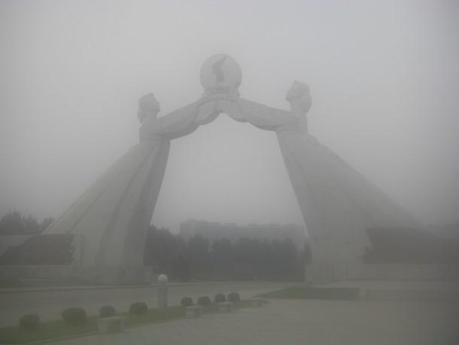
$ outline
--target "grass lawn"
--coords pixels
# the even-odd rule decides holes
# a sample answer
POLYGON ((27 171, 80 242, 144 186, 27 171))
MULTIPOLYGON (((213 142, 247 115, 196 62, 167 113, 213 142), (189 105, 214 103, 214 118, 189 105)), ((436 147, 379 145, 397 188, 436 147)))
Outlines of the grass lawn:
POLYGON ((359 299, 359 288, 341 288, 311 287, 299 286, 297 287, 291 287, 259 295, 259 297, 266 298, 293 299, 313 299, 336 300, 355 300, 359 299))
POLYGON ((96 317, 89 317, 86 324, 79 326, 73 326, 66 324, 63 320, 51 321, 43 323, 35 330, 25 330, 17 326, 13 326, 0 328, 0 343, 15 344, 27 343, 29 342, 55 338, 69 337, 77 335, 96 333, 97 329, 96 317))
MULTIPOLYGON (((26 330, 17 326, 13 326, 0 328, 0 343, 15 344, 21 344, 35 341, 54 339, 84 335, 89 335, 97 332, 97 316, 89 317, 85 324, 78 326, 72 326, 67 324, 62 320, 44 322, 35 330, 26 330)), ((138 315, 134 315, 127 313, 120 313, 117 315, 125 317, 126 327, 130 328, 146 324, 164 322, 185 317, 185 309, 179 305, 162 310, 156 309, 149 309, 146 314, 138 315)))

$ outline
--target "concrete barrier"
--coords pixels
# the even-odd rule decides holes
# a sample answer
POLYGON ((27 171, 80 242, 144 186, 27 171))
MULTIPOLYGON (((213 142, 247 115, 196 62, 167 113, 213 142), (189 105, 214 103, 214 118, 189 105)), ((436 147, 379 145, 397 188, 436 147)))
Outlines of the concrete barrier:
POLYGON ((233 309, 233 303, 231 302, 221 302, 217 303, 217 310, 220 312, 231 312, 233 309))
POLYGON ((193 318, 200 317, 203 313, 203 307, 198 305, 192 305, 194 306, 189 306, 185 308, 185 316, 188 318, 193 318))
POLYGON ((99 333, 107 333, 120 332, 124 330, 125 328, 125 322, 124 318, 117 316, 112 316, 114 317, 99 318, 97 322, 98 329, 99 333))
POLYGON ((371 280, 394 281, 459 281, 459 265, 449 264, 406 264, 394 263, 372 264, 354 263, 350 264, 346 263, 336 263, 318 262, 306 266, 306 281, 313 283, 326 283, 347 280, 371 280))

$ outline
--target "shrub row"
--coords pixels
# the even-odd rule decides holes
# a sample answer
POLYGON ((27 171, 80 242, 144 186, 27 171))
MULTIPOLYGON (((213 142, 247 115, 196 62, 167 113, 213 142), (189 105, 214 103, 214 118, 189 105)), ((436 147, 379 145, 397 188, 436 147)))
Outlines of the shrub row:
POLYGON ((131 304, 131 305, 129 309, 129 313, 133 315, 139 315, 146 314, 148 310, 147 304, 144 302, 138 302, 131 304))
POLYGON ((232 292, 228 294, 227 300, 234 303, 239 303, 240 301, 240 297, 239 293, 235 292, 232 292))
POLYGON ((183 297, 181 300, 180 304, 184 307, 187 307, 193 305, 193 301, 191 297, 183 297))
POLYGON ((116 311, 114 307, 110 305, 104 305, 106 306, 102 306, 99 310, 99 317, 104 318, 108 317, 112 317, 112 316, 116 315, 116 311))
POLYGON ((28 330, 34 330, 38 328, 40 324, 40 320, 38 314, 27 314, 20 317, 19 322, 19 327, 28 330))
MULTIPOLYGON (((73 307, 64 310, 61 315, 64 321, 68 324, 74 326, 80 326, 85 324, 88 318, 85 309, 81 308, 73 307)), ((40 319, 38 314, 26 314, 19 318, 19 327, 26 330, 34 330, 38 328, 40 324, 40 319)), ((240 295, 236 292, 231 292, 226 296, 221 293, 216 294, 214 298, 214 302, 217 303, 225 302, 227 300, 234 303, 238 303, 240 300, 240 295)), ((129 313, 133 315, 141 315, 147 313, 148 307, 145 302, 134 302, 129 309, 129 313)), ((116 309, 110 305, 104 305, 99 310, 99 317, 104 318, 116 315, 116 309)), ((202 296, 197 299, 197 304, 205 307, 211 305, 212 303, 211 299, 207 296, 202 296)), ((190 297, 182 297, 180 304, 185 307, 193 305, 193 299, 190 297)))
POLYGON ((198 297, 197 302, 198 305, 203 306, 208 306, 212 304, 211 299, 207 296, 200 296, 202 297, 198 297))
POLYGON ((87 314, 84 308, 78 308, 74 307, 76 308, 71 308, 65 309, 62 313, 62 317, 65 322, 70 325, 75 326, 80 326, 86 323, 87 321, 87 314))
MULTIPOLYGON (((236 303, 240 302, 240 298, 239 293, 235 292, 230 292, 227 296, 223 295, 225 294, 219 293, 214 296, 214 303, 220 303, 228 301, 235 303, 236 303)), ((208 306, 212 304, 211 299, 207 296, 202 296, 197 299, 197 304, 203 306, 208 306)), ((181 300, 180 304, 185 307, 187 307, 193 305, 193 299, 190 297, 183 297, 181 300)))
POLYGON ((226 296, 224 294, 220 293, 219 293, 215 295, 214 302, 217 303, 226 302, 226 296))

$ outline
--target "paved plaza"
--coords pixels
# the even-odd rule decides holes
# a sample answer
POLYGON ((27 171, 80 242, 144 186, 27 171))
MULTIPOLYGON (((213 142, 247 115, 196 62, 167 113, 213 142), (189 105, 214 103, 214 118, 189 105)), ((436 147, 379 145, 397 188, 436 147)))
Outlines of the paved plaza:
POLYGON ((186 319, 165 323, 139 327, 117 334, 91 336, 52 343, 58 345, 124 345, 128 344, 145 345, 292 345, 298 344, 325 345, 436 345, 442 344, 457 345, 457 323, 453 318, 454 307, 447 303, 441 302, 361 301, 272 300, 269 305, 258 308, 243 309, 235 312, 222 314, 208 314, 196 319, 186 319))
MULTIPOLYGON (((242 309, 228 313, 206 314, 199 318, 177 320, 163 323, 146 325, 128 329, 121 333, 93 335, 51 342, 56 345, 183 345, 236 345, 271 345, 304 344, 323 345, 459 345, 459 333, 457 320, 459 320, 459 298, 436 298, 434 293, 420 295, 417 291, 440 291, 440 297, 445 297, 451 286, 440 283, 421 283, 359 282, 361 288, 389 292, 385 294, 376 294, 376 298, 365 298, 355 301, 331 300, 290 300, 272 299, 267 306, 242 309), (395 294, 397 288, 404 293, 395 294), (409 298, 408 291, 413 298, 409 298)), ((135 300, 148 302, 152 307, 156 301, 156 287, 114 288, 89 288, 26 290, 21 291, 7 290, 0 293, 0 307, 3 323, 14 323, 17 318, 11 316, 36 310, 50 319, 59 317, 59 312, 65 307, 71 305, 83 306, 94 315, 102 304, 112 304, 121 310, 135 300)), ((259 293, 278 289, 289 285, 284 283, 264 283, 258 282, 234 283, 195 283, 171 285, 170 290, 170 304, 176 304, 182 296, 212 295, 217 292, 239 291, 244 299, 259 293)), ((346 287, 355 286, 355 282, 344 282, 333 285, 346 287)))

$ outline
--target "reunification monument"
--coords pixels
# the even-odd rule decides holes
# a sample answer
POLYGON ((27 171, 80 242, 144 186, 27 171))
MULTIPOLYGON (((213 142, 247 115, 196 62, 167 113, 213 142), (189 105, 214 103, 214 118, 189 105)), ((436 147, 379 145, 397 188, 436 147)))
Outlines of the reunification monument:
POLYGON ((143 257, 146 235, 155 207, 167 163, 171 140, 190 134, 200 126, 212 122, 220 113, 225 113, 237 121, 247 122, 260 129, 271 131, 275 134, 310 237, 313 263, 310 270, 310 279, 318 280, 327 275, 327 271, 333 271, 335 279, 340 277, 336 272, 353 270, 361 264, 364 252, 370 245, 366 230, 375 227, 412 227, 416 225, 415 221, 395 203, 329 149, 308 133, 306 116, 311 106, 310 88, 305 84, 294 81, 286 96, 290 110, 275 109, 240 97, 238 91, 242 78, 242 73, 237 63, 228 55, 218 54, 207 59, 201 69, 201 82, 205 91, 203 97, 195 102, 159 118, 160 105, 153 94, 147 94, 139 99, 138 117, 141 124, 139 132, 139 143, 133 147, 112 166, 66 211, 46 230, 47 234, 60 233, 73 234, 75 265, 98 272, 113 272, 120 279, 133 279, 143 272, 143 257))

